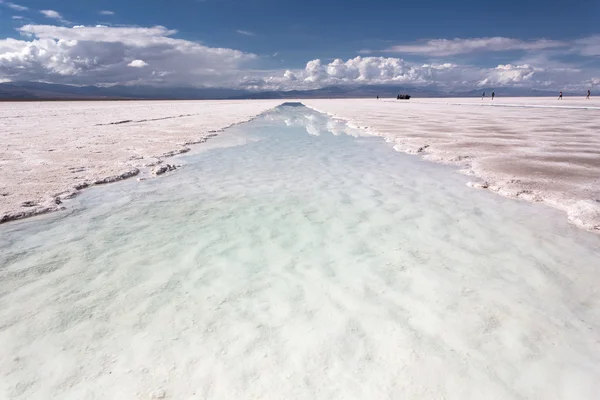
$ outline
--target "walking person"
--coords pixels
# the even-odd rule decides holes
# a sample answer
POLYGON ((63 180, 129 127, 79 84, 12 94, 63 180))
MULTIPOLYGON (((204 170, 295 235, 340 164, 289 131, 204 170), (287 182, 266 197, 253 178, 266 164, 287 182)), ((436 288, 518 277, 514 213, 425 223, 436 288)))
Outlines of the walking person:
POLYGON ((482 96, 482 100, 483 100, 485 96, 485 92, 483 92, 482 96))
POLYGON ((588 89, 586 99, 590 99, 591 91, 589 90, 588 89))
POLYGON ((491 95, 491 99, 494 100, 495 94, 494 90, 491 95))
POLYGON ((558 100, 562 100, 563 98, 563 94, 561 90, 559 94, 558 100))

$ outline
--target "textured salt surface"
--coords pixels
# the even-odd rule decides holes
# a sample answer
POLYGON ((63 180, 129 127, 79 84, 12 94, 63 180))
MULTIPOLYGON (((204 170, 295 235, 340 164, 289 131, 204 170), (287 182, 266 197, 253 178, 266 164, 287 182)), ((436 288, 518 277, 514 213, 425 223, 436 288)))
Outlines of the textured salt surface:
POLYGON ((381 100, 304 100, 307 106, 348 121, 394 143, 399 151, 426 154, 426 159, 440 162, 457 164, 467 173, 481 179, 475 186, 484 187, 507 196, 543 202, 566 212, 570 222, 585 229, 600 232, 600 98, 590 100, 567 98, 561 102, 553 98, 500 98, 483 100, 476 99, 413 99, 409 101, 381 100))
POLYGON ((595 399, 600 391, 600 298, 598 294, 600 237, 567 224, 558 211, 467 188, 466 179, 451 168, 394 152, 390 145, 305 109, 297 108, 272 113, 208 141, 200 153, 177 157, 184 167, 160 179, 139 182, 129 180, 84 192, 70 203, 68 211, 3 225, 0 245, 0 399, 125 399, 161 397, 168 399, 208 398, 311 399, 595 399))
POLYGON ((120 102, 76 102, 0 103, 0 222, 59 209, 61 201, 74 195, 82 188, 95 184, 111 182, 136 175, 146 167, 160 163, 164 157, 189 150, 188 144, 204 142, 217 131, 236 123, 244 122, 282 102, 276 101, 126 101, 120 102))

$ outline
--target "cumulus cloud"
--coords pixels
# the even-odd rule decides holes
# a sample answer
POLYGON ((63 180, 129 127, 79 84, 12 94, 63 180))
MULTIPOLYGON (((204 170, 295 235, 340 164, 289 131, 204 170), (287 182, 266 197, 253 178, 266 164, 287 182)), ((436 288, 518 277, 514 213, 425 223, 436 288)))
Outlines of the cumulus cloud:
POLYGON ((592 71, 558 66, 536 66, 529 64, 503 64, 486 68, 448 63, 437 63, 419 64, 392 57, 357 57, 346 60, 337 59, 325 64, 319 59, 309 61, 303 70, 287 70, 280 75, 271 75, 260 83, 255 78, 248 81, 255 88, 263 86, 280 89, 300 88, 307 89, 335 85, 389 85, 431 87, 433 89, 444 91, 469 90, 478 87, 526 87, 555 89, 564 88, 579 90, 593 83, 592 71))
POLYGON ((137 68, 142 68, 148 66, 148 65, 145 61, 141 60, 134 60, 130 62, 127 66, 137 68))
MULTIPOLYGON (((201 43, 176 38, 177 32, 161 26, 149 27, 66 26, 44 25, 25 25, 19 29, 21 39, 8 38, 0 41, 0 80, 41 80, 57 83, 80 84, 147 84, 179 86, 217 86, 264 90, 311 89, 335 85, 388 85, 428 87, 444 91, 468 90, 479 87, 494 87, 511 86, 577 90, 598 85, 598 70, 582 64, 583 68, 552 58, 555 50, 544 49, 546 45, 537 44, 543 51, 528 53, 521 60, 507 60, 503 63, 485 67, 440 61, 416 62, 395 57, 358 57, 328 61, 317 59, 308 61, 304 68, 267 71, 256 69, 260 57, 234 49, 208 47, 201 43)), ((579 40, 565 51, 594 56, 600 51, 600 35, 579 40)))
MULTIPOLYGON (((433 39, 421 42, 392 46, 382 51, 386 52, 424 55, 429 56, 447 56, 465 54, 480 51, 499 51, 522 50, 529 51, 563 47, 568 45, 564 42, 544 39, 529 41, 503 37, 484 37, 486 38, 450 39, 433 39)), ((367 50, 363 52, 371 52, 367 50)))
POLYGON ((315 60, 312 60, 307 63, 304 72, 305 77, 303 81, 310 82, 319 82, 324 75, 325 71, 322 66, 320 58, 315 60))
MULTIPOLYGON (((351 84, 427 84, 427 79, 444 69, 437 65, 416 66, 398 58, 376 57, 363 57, 359 56, 345 61, 340 59, 336 59, 328 64, 323 64, 320 59, 310 60, 304 70, 294 72, 287 70, 279 82, 284 85, 289 82, 301 81, 306 87, 328 85, 351 84)), ((449 70, 453 64, 447 64, 449 70)), ((277 82, 276 77, 270 82, 277 82)))
POLYGON ((110 16, 116 14, 112 11, 107 10, 103 10, 98 13, 101 15, 110 16))
POLYGON ((49 25, 26 25, 18 29, 23 36, 21 40, 9 38, 0 41, 0 79, 21 80, 43 80, 58 83, 83 84, 123 84, 132 83, 207 86, 231 85, 241 80, 242 72, 258 56, 232 49, 207 47, 199 43, 172 37, 177 32, 160 26, 147 28, 139 27, 110 27, 102 26, 73 28, 49 25), (140 62, 148 64, 144 69, 140 62))
POLYGON ((256 34, 252 32, 244 30, 236 30, 236 32, 242 35, 249 36, 256 36, 256 34))
POLYGON ((296 81, 297 79, 297 77, 295 73, 290 70, 286 70, 283 77, 285 81, 296 81))
POLYGON ((513 86, 525 83, 531 81, 536 72, 545 72, 545 70, 540 68, 535 68, 527 64, 521 65, 516 65, 509 64, 505 65, 499 65, 492 70, 488 71, 487 77, 478 83, 479 86, 499 85, 500 86, 513 86))
POLYGON ((28 7, 17 4, 11 2, 7 2, 0 0, 0 4, 2 4, 14 10, 19 11, 26 11, 30 9, 28 7))

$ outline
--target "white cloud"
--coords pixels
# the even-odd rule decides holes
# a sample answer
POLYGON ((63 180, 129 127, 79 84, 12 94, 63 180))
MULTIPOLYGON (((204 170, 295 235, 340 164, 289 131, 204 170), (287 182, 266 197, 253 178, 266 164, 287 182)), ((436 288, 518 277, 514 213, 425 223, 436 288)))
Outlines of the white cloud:
POLYGON ((147 28, 143 27, 99 27, 78 25, 76 29, 62 26, 44 25, 25 25, 18 30, 23 34, 29 34, 41 39, 48 39, 68 41, 84 41, 114 43, 122 43, 133 46, 145 46, 153 44, 175 44, 194 43, 170 38, 178 32, 159 26, 147 28))
POLYGON ((297 77, 295 73, 289 70, 286 70, 284 74, 284 79, 287 81, 296 81, 297 79, 297 77))
POLYGON ((40 13, 49 18, 58 19, 62 19, 62 18, 61 14, 56 11, 52 10, 40 10, 40 13))
POLYGON ((242 80, 243 70, 258 56, 232 49, 208 47, 199 43, 171 37, 177 32, 160 26, 147 28, 139 27, 108 27, 102 26, 73 28, 49 25, 26 25, 18 29, 23 36, 21 40, 9 38, 0 41, 0 79, 21 80, 41 80, 59 83, 82 84, 124 84, 133 83, 200 86, 233 86, 242 80), (149 64, 141 69, 141 64, 131 60, 136 60, 149 64))
POLYGON ((148 65, 145 61, 141 60, 134 60, 130 62, 127 66, 137 68, 142 68, 148 66, 148 65))
POLYGON ((237 33, 247 36, 256 36, 256 34, 252 32, 244 30, 236 30, 237 33))
POLYGON ((580 54, 584 56, 600 56, 600 35, 594 35, 589 37, 580 39, 574 41, 574 50, 580 54))
POLYGON ((12 16, 12 19, 15 20, 21 20, 25 17, 19 16, 12 16))
POLYGON ((59 12, 52 10, 40 10, 40 13, 47 17, 48 18, 54 19, 65 23, 69 21, 66 21, 59 12))
MULTIPOLYGON (((260 90, 277 89, 310 89, 333 85, 389 85, 430 87, 437 90, 470 90, 481 86, 498 88, 504 86, 534 87, 567 90, 598 86, 598 71, 590 66, 578 68, 575 64, 553 59, 555 53, 560 54, 558 49, 531 52, 519 60, 508 60, 485 67, 445 62, 418 63, 395 57, 356 57, 345 60, 337 59, 327 62, 317 59, 308 61, 303 69, 287 69, 268 71, 255 69, 259 56, 232 49, 208 47, 201 43, 175 38, 177 32, 161 26, 149 27, 66 26, 44 25, 26 25, 18 29, 22 39, 0 39, 0 80, 41 80, 57 83, 84 84, 146 84, 182 86, 215 86, 238 87, 260 90)), ((597 37, 582 39, 565 51, 596 55, 597 37)))
POLYGON ((29 10, 29 8, 21 5, 10 2, 8 2, 0 1, 0 4, 3 4, 12 9, 18 11, 25 11, 29 10))
POLYGON ((116 14, 112 11, 108 10, 103 10, 98 13, 101 15, 110 16, 116 14))
MULTIPOLYGON (((396 45, 383 50, 384 52, 397 53, 414 54, 430 56, 446 56, 464 54, 481 51, 494 52, 500 51, 521 50, 529 51, 563 47, 568 43, 557 41, 544 39, 529 41, 503 37, 484 37, 486 38, 452 39, 434 39, 410 44, 396 45)), ((371 52, 369 49, 362 52, 371 52)))
POLYGON ((523 87, 555 89, 566 88, 578 90, 594 83, 591 70, 550 66, 536 66, 528 64, 504 64, 485 68, 447 63, 416 64, 394 57, 356 57, 345 61, 337 59, 325 65, 318 59, 309 61, 303 70, 287 70, 279 76, 273 75, 258 82, 256 78, 248 79, 254 89, 263 86, 271 88, 282 89, 300 88, 305 89, 336 85, 376 85, 383 84, 390 85, 430 87, 437 90, 470 90, 477 87, 523 87))
POLYGON ((529 65, 516 65, 508 64, 506 65, 499 65, 495 68, 487 73, 487 77, 478 83, 478 86, 487 86, 491 85, 506 86, 512 86, 521 84, 532 81, 533 76, 537 72, 544 72, 544 70, 539 68, 535 68, 529 65))
POLYGON ((326 85, 341 84, 389 84, 393 83, 402 84, 428 83, 426 78, 432 74, 433 68, 429 67, 424 68, 412 65, 399 58, 373 57, 363 57, 359 56, 345 61, 337 59, 324 66, 319 59, 309 61, 304 70, 294 75, 307 84, 322 84, 326 85))
POLYGON ((449 63, 438 64, 432 63, 434 64, 424 64, 423 63, 422 68, 428 68, 436 70, 445 70, 459 67, 455 64, 449 63))
POLYGON ((320 58, 315 60, 309 61, 306 65, 304 73, 305 75, 304 81, 309 82, 318 82, 322 80, 323 76, 325 76, 325 71, 322 66, 320 58))

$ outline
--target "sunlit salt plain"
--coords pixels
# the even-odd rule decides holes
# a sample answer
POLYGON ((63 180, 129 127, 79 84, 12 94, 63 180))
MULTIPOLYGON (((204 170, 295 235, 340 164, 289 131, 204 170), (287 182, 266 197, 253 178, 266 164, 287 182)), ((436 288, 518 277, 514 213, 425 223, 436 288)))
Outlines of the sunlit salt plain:
POLYGON ((160 178, 139 182, 131 180, 83 192, 63 212, 4 225, 0 229, 0 399, 198 399, 595 399, 600 391, 600 236, 570 226, 557 210, 467 188, 467 178, 450 168, 399 153, 381 138, 361 136, 359 132, 304 107, 282 107, 247 124, 232 128, 178 160, 184 167, 160 178))

